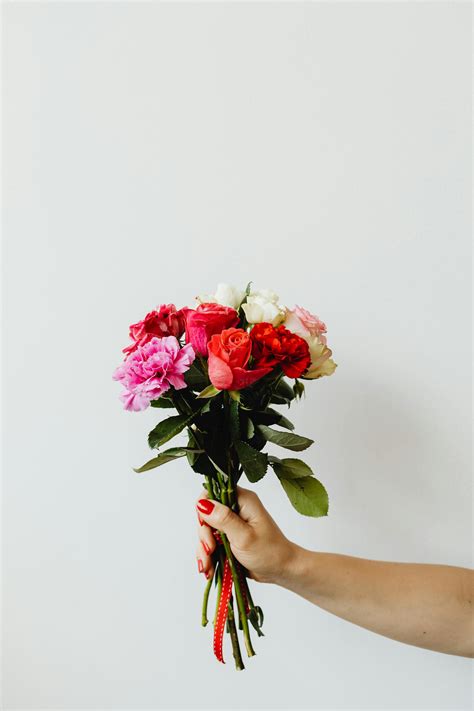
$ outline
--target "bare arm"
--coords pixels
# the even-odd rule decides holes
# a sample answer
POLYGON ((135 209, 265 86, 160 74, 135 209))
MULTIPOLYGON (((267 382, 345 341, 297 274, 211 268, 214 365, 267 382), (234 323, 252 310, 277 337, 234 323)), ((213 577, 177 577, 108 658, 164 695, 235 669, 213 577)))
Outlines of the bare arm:
MULTIPOLYGON (((472 601, 474 586, 474 574, 471 570, 450 566, 373 561, 349 556, 309 551, 291 542, 286 538, 253 492, 239 489, 240 517, 216 501, 212 512, 206 516, 198 502, 199 519, 215 528, 226 532, 237 559, 248 569, 251 576, 258 581, 274 583, 294 592, 335 615, 377 633, 405 643, 444 653, 465 656, 474 656, 472 601)), ((212 554, 216 544, 210 528, 202 524, 199 528, 200 542, 197 555, 202 564, 203 572, 208 574, 212 568, 212 554)))
POLYGON ((450 566, 384 562, 333 554, 310 552, 297 546, 290 564, 281 574, 278 583, 322 608, 344 619, 377 633, 405 643, 436 651, 465 656, 473 656, 473 624, 472 620, 473 572, 469 570, 450 566))

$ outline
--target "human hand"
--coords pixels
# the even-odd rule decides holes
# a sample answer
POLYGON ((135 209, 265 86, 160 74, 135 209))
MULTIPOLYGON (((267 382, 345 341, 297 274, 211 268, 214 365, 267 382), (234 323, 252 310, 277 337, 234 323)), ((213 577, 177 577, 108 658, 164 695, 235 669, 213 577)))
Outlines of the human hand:
POLYGON ((285 572, 293 553, 294 545, 284 535, 254 492, 237 486, 237 498, 239 506, 239 516, 226 506, 214 500, 210 500, 206 490, 196 504, 199 520, 198 533, 199 541, 197 551, 198 569, 209 578, 212 574, 214 567, 212 557, 217 545, 213 530, 225 532, 233 553, 237 559, 248 571, 250 577, 260 582, 278 583, 285 572))

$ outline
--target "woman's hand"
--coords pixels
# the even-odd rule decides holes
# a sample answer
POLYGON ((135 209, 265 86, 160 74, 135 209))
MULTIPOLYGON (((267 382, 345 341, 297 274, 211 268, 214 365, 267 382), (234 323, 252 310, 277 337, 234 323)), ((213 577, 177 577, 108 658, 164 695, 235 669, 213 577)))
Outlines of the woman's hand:
POLYGON ((199 522, 198 529, 199 542, 197 550, 198 569, 208 577, 213 573, 212 554, 216 548, 217 542, 212 529, 224 532, 228 538, 232 551, 237 559, 248 571, 250 577, 260 582, 278 583, 291 559, 294 546, 283 534, 254 492, 238 487, 237 497, 240 510, 238 515, 217 501, 210 500, 206 491, 196 504, 199 522))
POLYGON ((467 569, 450 566, 374 561, 342 555, 309 551, 289 541, 283 534, 264 507, 255 493, 238 487, 239 516, 218 502, 208 499, 206 491, 197 503, 199 540, 197 555, 199 570, 209 577, 213 570, 212 554, 217 544, 212 529, 222 531, 227 535, 234 555, 256 581, 279 584, 322 608, 346 620, 377 633, 408 644, 455 655, 470 656, 474 655, 472 604, 474 592, 474 572, 467 569))

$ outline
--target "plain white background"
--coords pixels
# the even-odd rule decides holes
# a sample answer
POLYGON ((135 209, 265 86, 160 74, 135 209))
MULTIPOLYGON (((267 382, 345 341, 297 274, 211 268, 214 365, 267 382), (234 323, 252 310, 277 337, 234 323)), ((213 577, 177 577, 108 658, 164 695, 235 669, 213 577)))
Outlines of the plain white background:
POLYGON ((182 461, 140 477, 130 469, 148 459, 146 435, 160 415, 123 413, 111 375, 127 342, 128 325, 160 302, 186 304, 221 281, 275 288, 285 304, 301 303, 325 319, 339 369, 333 377, 309 385, 307 400, 291 412, 300 431, 318 442, 305 457, 330 490, 330 517, 319 521, 298 516, 271 475, 255 488, 287 535, 310 548, 382 559, 470 565, 471 484, 469 465, 469 278, 470 6, 466 3, 192 3, 6 3, 4 7, 4 55, 5 405, 3 702, 5 708, 164 709, 467 709, 470 704, 470 661, 404 646, 345 623, 278 588, 254 585, 254 594, 266 612, 265 633, 244 673, 216 664, 211 652, 211 631, 199 628, 202 581, 194 560, 195 502, 200 480, 182 461))

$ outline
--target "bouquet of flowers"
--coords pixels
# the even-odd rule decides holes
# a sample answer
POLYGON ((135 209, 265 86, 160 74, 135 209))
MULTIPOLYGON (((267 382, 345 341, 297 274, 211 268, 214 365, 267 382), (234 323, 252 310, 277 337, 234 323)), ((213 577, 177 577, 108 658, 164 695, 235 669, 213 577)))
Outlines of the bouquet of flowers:
MULTIPOLYGON (((173 409, 178 412, 162 419, 148 435, 148 443, 156 455, 135 471, 140 474, 185 456, 194 472, 203 476, 208 495, 238 512, 236 486, 243 474, 252 483, 258 482, 270 468, 275 474, 295 509, 304 516, 326 516, 328 509, 328 494, 306 463, 296 457, 280 458, 263 452, 268 441, 295 453, 307 449, 314 441, 295 433, 293 424, 275 406, 288 406, 303 396, 304 382, 332 374, 336 367, 326 340, 326 326, 320 319, 299 306, 289 309, 280 305, 277 294, 268 290, 252 290, 250 283, 244 291, 221 283, 215 294, 198 297, 194 308, 177 308, 172 304, 163 305, 147 314, 143 320, 130 326, 131 343, 124 349, 125 359, 112 376, 125 387, 120 397, 127 411, 140 411, 150 406, 159 409, 173 409), (170 440, 182 432, 188 437, 182 445, 164 448, 170 440)), ((214 618, 214 654, 223 663, 223 629, 228 631, 237 670, 243 668, 238 629, 242 632, 248 657, 255 655, 250 635, 250 627, 262 636, 263 612, 253 601, 245 571, 234 556, 225 533, 214 531, 218 544, 215 554, 214 574, 205 587, 202 611, 202 625, 207 625, 208 601, 213 582, 216 590, 216 610, 214 618)))

